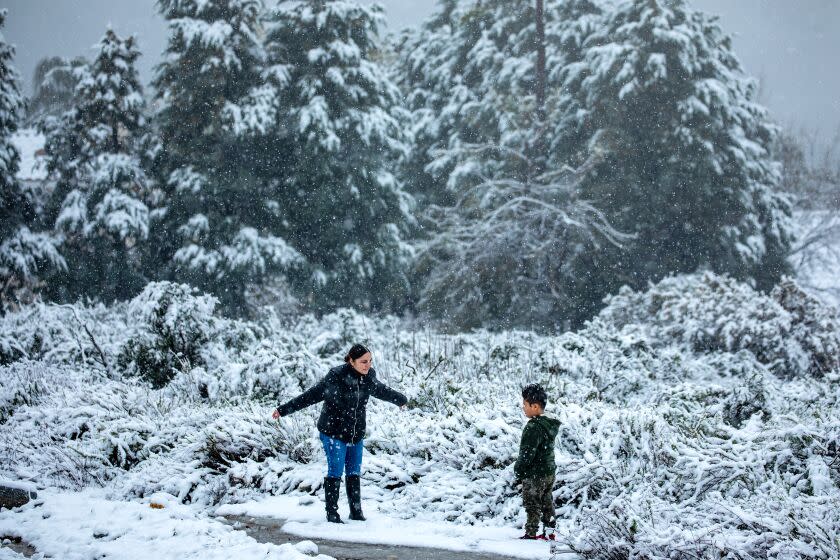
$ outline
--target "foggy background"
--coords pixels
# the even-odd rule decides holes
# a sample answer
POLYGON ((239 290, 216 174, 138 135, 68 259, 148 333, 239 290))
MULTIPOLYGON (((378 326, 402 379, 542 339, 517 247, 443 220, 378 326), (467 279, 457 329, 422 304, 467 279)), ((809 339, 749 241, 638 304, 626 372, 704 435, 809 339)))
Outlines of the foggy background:
MULTIPOLYGON (((769 107, 774 118, 783 125, 794 128, 805 127, 826 139, 840 130, 840 75, 837 71, 837 54, 840 50, 840 2, 833 0, 805 0, 798 2, 787 0, 694 0, 693 5, 706 12, 719 15, 722 28, 734 37, 734 48, 747 72, 761 81, 761 101, 769 107)), ((109 24, 121 35, 133 33, 138 36, 143 55, 138 64, 142 79, 147 85, 165 45, 166 25, 155 9, 155 0, 91 0, 77 1, 37 0, 0 0, 0 7, 9 9, 4 35, 17 48, 15 63, 24 81, 24 93, 30 95, 32 73, 38 61, 49 55, 93 57, 93 48, 109 24)), ((437 0, 380 0, 386 11, 390 32, 421 23, 434 9, 437 0)))

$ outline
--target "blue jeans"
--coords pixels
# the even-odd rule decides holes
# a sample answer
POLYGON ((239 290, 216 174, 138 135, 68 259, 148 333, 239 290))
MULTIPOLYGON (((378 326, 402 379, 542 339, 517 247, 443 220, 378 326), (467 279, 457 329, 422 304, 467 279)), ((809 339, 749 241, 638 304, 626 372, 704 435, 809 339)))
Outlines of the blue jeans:
POLYGON ((364 439, 355 444, 348 444, 339 440, 320 433, 319 436, 324 448, 327 459, 328 469, 327 477, 340 478, 345 471, 347 476, 360 475, 362 461, 363 447, 364 439))

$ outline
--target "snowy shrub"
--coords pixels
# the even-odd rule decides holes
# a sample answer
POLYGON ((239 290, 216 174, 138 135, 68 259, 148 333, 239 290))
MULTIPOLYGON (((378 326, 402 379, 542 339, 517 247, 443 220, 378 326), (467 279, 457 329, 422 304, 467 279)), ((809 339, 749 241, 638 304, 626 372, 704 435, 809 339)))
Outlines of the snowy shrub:
POLYGON ((179 409, 164 431, 173 445, 163 452, 149 458, 113 485, 114 491, 142 497, 162 490, 187 503, 216 504, 234 499, 237 492, 249 493, 255 490, 268 490, 280 474, 291 471, 294 464, 305 464, 310 461, 313 451, 310 431, 284 428, 268 418, 267 408, 245 404, 220 409, 203 406, 179 409))
POLYGON ((348 308, 342 308, 318 318, 310 314, 303 317, 295 324, 296 330, 301 328, 310 341, 308 344, 310 351, 322 358, 336 358, 342 360, 346 352, 353 344, 360 343, 369 345, 374 334, 379 334, 375 323, 387 322, 392 323, 397 319, 386 317, 373 319, 348 308))
POLYGON ((120 367, 149 381, 156 387, 161 387, 170 381, 177 371, 189 370, 194 366, 204 364, 200 351, 215 330, 217 318, 213 315, 217 300, 211 296, 199 294, 195 289, 186 285, 167 282, 155 282, 147 285, 145 289, 129 303, 128 312, 133 321, 132 333, 120 352, 119 359, 120 367))
POLYGON ((667 501, 648 495, 637 496, 632 500, 621 499, 600 511, 592 511, 582 524, 584 530, 572 539, 572 548, 583 558, 595 560, 624 560, 628 558, 638 558, 647 560, 748 559, 835 558, 838 550, 836 529, 840 524, 837 508, 826 507, 817 501, 802 501, 780 494, 769 497, 748 498, 727 504, 720 495, 701 502, 696 509, 689 512, 667 501))
POLYGON ((763 385, 763 381, 759 376, 748 378, 743 385, 736 386, 721 404, 721 414, 726 423, 736 428, 740 427, 755 414, 764 413, 769 416, 769 412, 765 412, 767 405, 763 385))
POLYGON ((598 317, 602 320, 611 323, 626 333, 642 334, 658 344, 684 344, 696 352, 736 352, 742 349, 749 351, 776 374, 787 377, 809 374, 821 375, 837 369, 840 364, 840 330, 836 312, 808 296, 791 281, 787 280, 768 295, 757 292, 748 286, 733 279, 706 272, 701 274, 666 278, 645 292, 635 292, 626 287, 606 300, 607 306, 598 317))
POLYGON ((326 365, 305 349, 300 349, 299 345, 285 341, 279 342, 273 339, 264 339, 253 347, 241 373, 243 382, 241 392, 247 395, 260 396, 275 401, 293 396, 315 384, 324 374, 326 365))
POLYGON ((576 520, 569 539, 584 558, 786 558, 793 550, 814 550, 817 557, 830 558, 838 553, 836 509, 828 505, 827 495, 836 496, 840 474, 836 459, 836 435, 840 422, 836 415, 825 417, 801 406, 795 396, 800 392, 767 375, 763 392, 759 380, 750 380, 746 386, 677 389, 655 406, 621 411, 594 402, 581 408, 568 407, 562 417, 562 460, 558 464, 560 506, 558 513, 576 520), (809 517, 805 532, 789 520, 795 509, 799 519, 809 517))
POLYGON ((40 373, 43 368, 36 362, 18 362, 9 366, 0 366, 0 424, 4 424, 14 411, 21 405, 32 405, 36 403, 41 395, 45 390, 44 381, 40 373))
POLYGON ((516 515, 519 504, 519 496, 514 486, 513 464, 515 460, 522 423, 516 399, 510 398, 505 401, 493 400, 494 410, 487 411, 487 404, 467 404, 469 399, 462 402, 460 411, 445 416, 416 412, 406 418, 385 418, 368 440, 371 458, 367 462, 366 475, 377 487, 392 491, 393 495, 388 511, 396 515, 414 509, 439 520, 470 524, 486 522, 500 514, 516 515), (415 427, 408 434, 400 425, 407 421, 415 427))
POLYGON ((33 400, 18 407, 6 422, 10 429, 0 439, 0 452, 10 470, 30 473, 43 482, 62 487, 80 488, 92 484, 101 485, 153 454, 167 447, 166 438, 161 431, 161 406, 144 386, 112 380, 95 371, 82 375, 66 367, 51 367, 34 369, 35 374, 25 377, 18 374, 16 384, 30 387, 37 383, 38 391, 33 400))
POLYGON ((346 309, 321 317, 305 315, 293 323, 270 316, 258 323, 228 320, 214 315, 213 300, 176 285, 155 285, 128 306, 30 306, 0 318, 0 338, 22 349, 11 364, 0 366, 0 475, 68 488, 102 486, 116 499, 166 492, 179 501, 206 505, 256 499, 266 494, 319 493, 324 479, 323 457, 315 427, 318 405, 276 421, 269 419, 274 406, 311 385, 342 360, 349 344, 360 340, 370 345, 379 378, 409 396, 407 411, 373 400, 369 403, 364 473, 365 497, 390 516, 482 525, 519 524, 525 519, 512 470, 522 429, 521 386, 541 382, 549 392, 548 411, 562 422, 555 449, 557 469, 554 497, 563 539, 585 558, 831 558, 840 556, 836 504, 840 497, 840 389, 835 366, 780 375, 779 365, 797 344, 807 358, 802 364, 830 364, 829 354, 812 362, 836 338, 834 316, 792 285, 782 284, 770 297, 727 279, 700 275, 666 280, 644 293, 623 292, 612 299, 604 313, 576 332, 550 337, 522 331, 449 335, 408 329, 394 318, 368 316, 346 309), (142 344, 150 356, 192 355, 172 362, 168 384, 158 387, 120 372, 127 347, 142 344))
POLYGON ((76 364, 100 368, 112 366, 114 353, 125 329, 123 307, 119 304, 109 308, 99 304, 93 306, 71 305, 35 304, 23 308, 18 312, 0 316, 0 364, 9 364, 19 360, 40 360, 52 364, 76 364))
POLYGON ((204 445, 202 449, 204 465, 218 472, 225 472, 233 463, 241 463, 248 459, 258 462, 265 460, 269 456, 273 456, 282 445, 280 433, 265 420, 257 422, 257 411, 253 409, 250 413, 234 411, 207 426, 203 429, 204 445))
POLYGON ((808 373, 818 376, 831 372, 840 372, 840 319, 836 309, 825 304, 807 293, 789 278, 785 278, 770 294, 792 317, 791 335, 809 355, 808 373))

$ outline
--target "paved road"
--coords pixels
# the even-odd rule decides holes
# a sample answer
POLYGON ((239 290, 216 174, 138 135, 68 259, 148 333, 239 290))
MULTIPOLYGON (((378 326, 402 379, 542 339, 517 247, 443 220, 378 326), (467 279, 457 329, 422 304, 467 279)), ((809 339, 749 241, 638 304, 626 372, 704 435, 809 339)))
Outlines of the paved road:
MULTIPOLYGON (((441 549, 355 543, 309 539, 305 540, 311 540, 318 545, 319 553, 328 555, 340 560, 511 560, 511 557, 485 553, 461 552, 441 549)), ((245 516, 226 516, 227 520, 247 532, 247 534, 259 542, 266 542, 281 544, 289 542, 296 543, 302 540, 300 536, 288 534, 282 531, 283 520, 245 516)))

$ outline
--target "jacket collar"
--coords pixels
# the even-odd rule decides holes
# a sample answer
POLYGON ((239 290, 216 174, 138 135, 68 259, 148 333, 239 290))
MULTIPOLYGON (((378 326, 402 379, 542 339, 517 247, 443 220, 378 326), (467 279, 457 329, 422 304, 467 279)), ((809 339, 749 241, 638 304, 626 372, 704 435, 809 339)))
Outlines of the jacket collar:
POLYGON ((354 370, 349 363, 345 363, 343 367, 343 379, 345 383, 352 384, 356 384, 360 378, 362 383, 366 383, 366 378, 370 376, 371 373, 374 373, 374 369, 372 367, 369 371, 367 375, 363 375, 354 370))

